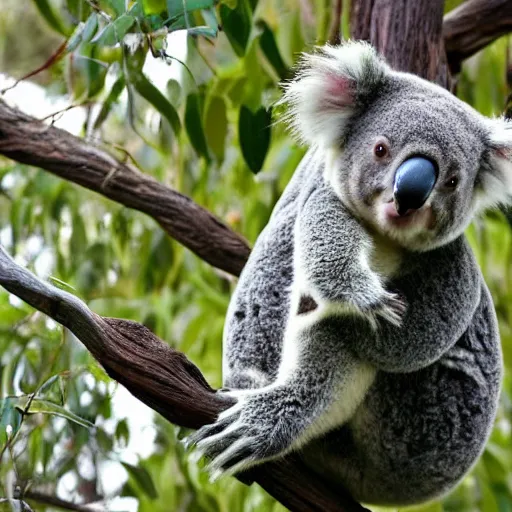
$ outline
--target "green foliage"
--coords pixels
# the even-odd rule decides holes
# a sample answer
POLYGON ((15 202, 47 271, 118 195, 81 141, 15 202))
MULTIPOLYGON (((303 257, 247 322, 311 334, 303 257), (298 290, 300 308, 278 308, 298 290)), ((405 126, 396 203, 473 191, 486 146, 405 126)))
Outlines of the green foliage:
POLYGON ((251 171, 255 174, 259 172, 263 165, 270 143, 271 134, 270 130, 271 116, 271 111, 261 107, 258 111, 254 113, 246 106, 242 105, 240 110, 239 123, 239 128, 240 146, 244 157, 251 171))
MULTIPOLYGON (((234 0, 218 2, 211 0, 34 0, 32 13, 23 11, 15 23, 0 25, 7 39, 25 44, 35 20, 55 33, 45 38, 68 38, 64 51, 45 72, 49 95, 68 93, 87 115, 83 132, 155 178, 192 197, 253 242, 266 223, 274 205, 304 153, 271 118, 271 106, 279 96, 278 81, 287 78, 298 53, 326 37, 330 3, 316 0, 311 19, 303 13, 299 0, 234 0), (167 36, 179 30, 187 31, 188 54, 181 63, 176 38, 167 36), (156 61, 163 65, 156 73, 149 70, 156 61)), ((0 289, 0 498, 6 494, 7 477, 14 469, 19 484, 61 492, 63 482, 72 483, 72 497, 86 499, 99 495, 136 497, 139 511, 284 511, 257 486, 247 487, 230 478, 211 484, 200 465, 188 459, 177 439, 185 433, 147 410, 133 413, 133 404, 121 409, 116 401, 122 392, 70 333, 0 289), (115 478, 104 479, 105 465, 115 469, 115 478), (142 418, 149 424, 141 430, 136 422, 142 418)), ((0 240, 23 264, 85 300, 97 314, 140 321, 197 364, 214 387, 221 384, 221 341, 224 318, 234 281, 220 274, 164 234, 152 219, 35 169, 0 160, 0 240)), ((496 426, 480 462, 455 491, 441 501, 416 509, 423 512, 509 511, 512 500, 512 232, 503 215, 495 213, 474 224, 467 232, 494 297, 502 335, 506 374, 496 426)), ((501 113, 508 93, 505 77, 507 41, 502 39, 465 64, 458 85, 458 94, 485 115, 501 113)), ((20 68, 20 58, 6 62, 3 71, 26 74, 48 60, 50 44, 40 37, 30 48, 39 58, 30 68, 20 68)), ((344 2, 343 31, 347 34, 347 10, 344 2)), ((35 510, 51 510, 36 503, 35 510)))
POLYGON ((249 40, 251 29, 251 14, 245 0, 240 0, 237 6, 234 10, 224 4, 221 5, 219 10, 220 18, 223 28, 234 50, 239 57, 243 57, 249 40))

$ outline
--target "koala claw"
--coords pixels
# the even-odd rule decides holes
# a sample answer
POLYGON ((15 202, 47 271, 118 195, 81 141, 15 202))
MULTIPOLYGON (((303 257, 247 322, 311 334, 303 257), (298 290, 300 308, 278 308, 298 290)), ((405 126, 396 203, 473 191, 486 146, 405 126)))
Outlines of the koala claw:
POLYGON ((386 292, 380 304, 375 310, 375 314, 383 318, 397 327, 400 327, 407 309, 407 305, 401 296, 395 293, 386 292))
POLYGON ((212 480, 216 480, 222 475, 232 475, 248 468, 253 465, 278 455, 288 448, 288 435, 279 428, 280 422, 276 420, 275 411, 268 411, 268 393, 250 393, 241 398, 239 394, 235 392, 238 399, 237 403, 219 415, 217 422, 203 427, 189 437, 189 444, 195 446, 199 453, 199 459, 203 456, 210 460, 205 469, 210 473, 212 480))

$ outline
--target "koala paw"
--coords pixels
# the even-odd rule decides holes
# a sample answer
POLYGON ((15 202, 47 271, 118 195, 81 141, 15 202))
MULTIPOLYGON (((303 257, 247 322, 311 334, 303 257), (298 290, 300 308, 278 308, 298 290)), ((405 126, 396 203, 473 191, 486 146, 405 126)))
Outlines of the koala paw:
POLYGON ((400 327, 407 309, 406 301, 398 294, 389 292, 385 292, 384 296, 376 307, 374 311, 375 314, 383 318, 395 326, 400 327))
POLYGON ((219 415, 217 422, 203 427, 183 441, 187 447, 196 446, 196 460, 204 456, 210 460, 206 468, 210 472, 212 482, 223 475, 231 475, 242 471, 254 465, 279 455, 289 448, 291 441, 285 422, 280 418, 277 410, 278 404, 269 399, 269 393, 247 392, 234 391, 226 393, 238 399, 237 403, 219 415))

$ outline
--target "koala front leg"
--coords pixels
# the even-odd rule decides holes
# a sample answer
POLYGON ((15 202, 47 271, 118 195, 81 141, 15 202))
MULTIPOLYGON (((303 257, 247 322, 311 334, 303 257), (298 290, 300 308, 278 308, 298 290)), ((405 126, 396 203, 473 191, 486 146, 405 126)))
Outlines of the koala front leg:
POLYGON ((262 389, 233 391, 225 394, 237 398, 237 404, 220 414, 216 423, 201 428, 187 440, 187 444, 197 446, 199 454, 211 459, 208 467, 213 479, 223 474, 234 474, 260 462, 280 456, 303 445, 309 440, 344 423, 352 414, 363 398, 375 376, 375 370, 355 357, 347 347, 349 337, 342 334, 336 319, 322 318, 320 314, 312 313, 298 323, 294 322, 287 333, 283 356, 284 364, 276 382, 262 389))
POLYGON ((395 325, 399 326, 406 309, 405 303, 398 295, 385 289, 383 278, 371 268, 370 261, 373 242, 371 237, 359 220, 352 215, 328 185, 322 183, 307 197, 297 217, 295 232, 296 241, 295 250, 295 277, 299 296, 291 297, 295 302, 295 306, 299 308, 302 297, 310 296, 317 302, 321 302, 332 314, 356 312, 362 314, 374 324, 378 315, 395 325))

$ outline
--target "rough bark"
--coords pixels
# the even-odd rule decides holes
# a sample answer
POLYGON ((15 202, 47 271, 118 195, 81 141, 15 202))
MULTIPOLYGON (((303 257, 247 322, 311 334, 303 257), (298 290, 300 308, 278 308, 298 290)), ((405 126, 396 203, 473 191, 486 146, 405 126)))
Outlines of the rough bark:
POLYGON ((421 1, 401 0, 353 0, 351 10, 351 33, 353 38, 367 40, 384 56, 394 69, 410 72, 432 81, 436 82, 446 88, 450 88, 450 78, 442 36, 444 0, 421 1))
POLYGON ((343 0, 333 0, 333 11, 331 19, 331 24, 329 30, 329 35, 328 42, 333 45, 340 44, 341 40, 341 23, 343 7, 343 0))
POLYGON ((398 69, 415 73, 428 79, 436 81, 445 87, 449 87, 449 74, 445 63, 448 63, 452 74, 458 73, 463 60, 467 59, 500 37, 512 31, 512 2, 508 0, 468 0, 447 14, 440 25, 444 2, 437 0, 423 2, 403 0, 354 0, 352 4, 351 25, 353 38, 371 41, 381 52, 385 53, 391 64, 398 69), (440 38, 442 32, 444 42, 445 58, 440 38))
MULTIPOLYGON (((93 508, 86 505, 82 505, 73 503, 65 500, 36 491, 28 491, 24 493, 23 498, 28 500, 37 502, 38 504, 42 504, 47 505, 51 507, 55 507, 59 509, 72 511, 75 512, 93 512, 97 511, 97 508, 93 508)), ((27 511, 33 511, 30 507, 27 511)))
POLYGON ((251 250, 246 241, 206 210, 184 195, 160 183, 153 178, 116 159, 108 153, 63 130, 48 125, 0 101, 0 153, 19 162, 42 168, 62 178, 85 187, 126 206, 143 212, 154 218, 167 233, 213 266, 235 275, 239 275, 251 250))
POLYGON ((508 0, 468 0, 450 12, 444 17, 443 28, 444 41, 450 67, 453 73, 458 72, 463 60, 471 56, 498 38, 512 31, 512 2, 508 0))

